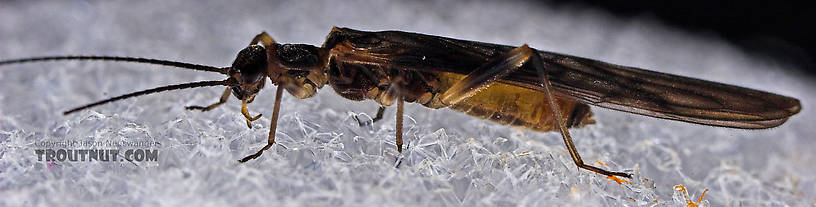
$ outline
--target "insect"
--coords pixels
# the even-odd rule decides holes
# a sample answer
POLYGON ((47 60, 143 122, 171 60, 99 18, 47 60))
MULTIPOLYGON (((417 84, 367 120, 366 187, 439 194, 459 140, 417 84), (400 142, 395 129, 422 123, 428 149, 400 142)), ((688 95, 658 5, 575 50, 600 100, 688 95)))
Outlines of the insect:
POLYGON ((0 65, 52 60, 92 60, 138 62, 220 73, 228 76, 226 80, 193 82, 159 87, 110 98, 65 111, 65 115, 107 103, 142 95, 172 90, 211 86, 227 86, 217 103, 205 106, 186 106, 187 110, 208 111, 226 102, 231 94, 242 102, 241 111, 248 127, 262 115, 251 116, 247 108, 268 81, 277 87, 267 144, 255 153, 238 160, 244 162, 257 158, 275 143, 276 125, 284 89, 293 96, 302 99, 313 97, 320 88, 328 84, 342 97, 355 101, 374 100, 380 105, 375 121, 380 120, 386 106, 396 105, 396 145, 398 152, 402 152, 403 106, 405 102, 417 103, 432 109, 447 108, 507 125, 518 126, 537 131, 559 131, 576 167, 608 176, 632 177, 626 173, 609 171, 584 163, 572 141, 568 128, 594 123, 589 105, 660 118, 714 126, 749 129, 771 128, 780 125, 802 109, 797 99, 761 91, 702 80, 616 65, 579 57, 537 50, 526 45, 515 47, 398 31, 369 32, 334 27, 321 47, 304 44, 279 44, 265 32, 258 34, 247 47, 240 51, 230 67, 216 67, 153 59, 107 56, 58 56, 17 59, 0 61, 0 65))

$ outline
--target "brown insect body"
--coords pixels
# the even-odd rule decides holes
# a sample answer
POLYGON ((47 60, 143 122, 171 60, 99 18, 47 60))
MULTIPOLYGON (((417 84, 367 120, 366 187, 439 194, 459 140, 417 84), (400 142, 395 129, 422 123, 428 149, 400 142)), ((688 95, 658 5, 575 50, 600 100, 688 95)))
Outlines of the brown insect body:
MULTIPOLYGON (((579 102, 643 115, 709 125, 740 128, 767 128, 780 125, 790 116, 799 112, 801 106, 796 99, 775 94, 713 82, 600 62, 583 58, 547 52, 538 51, 547 66, 556 93, 565 104, 575 100, 579 102)), ((394 31, 380 32, 366 32, 337 28, 332 31, 324 47, 332 48, 332 53, 344 58, 334 58, 355 68, 376 67, 368 71, 379 69, 384 65, 392 68, 415 72, 420 80, 432 80, 424 83, 437 90, 428 93, 443 91, 457 81, 457 75, 466 75, 495 56, 510 51, 515 47, 394 31)), ((542 96, 543 87, 536 71, 528 63, 484 90, 489 90, 496 85, 501 85, 502 90, 493 90, 483 95, 478 94, 468 106, 451 106, 457 110, 466 111, 469 106, 478 107, 480 102, 510 104, 507 108, 495 108, 485 113, 514 113, 515 108, 527 113, 535 110, 528 107, 512 107, 512 101, 491 101, 489 97, 527 95, 542 96)), ((446 107, 435 100, 420 103, 430 108, 446 107)), ((537 107, 547 106, 539 102, 537 107)), ((333 87, 340 92, 343 88, 333 87)), ((531 96, 520 96, 527 99, 531 96)))
MULTIPOLYGON (((268 49, 270 61, 286 59, 290 56, 301 57, 305 56, 320 57, 326 61, 309 61, 315 64, 306 64, 296 61, 287 61, 279 65, 270 65, 269 71, 287 71, 285 72, 270 72, 270 74, 281 74, 288 80, 299 80, 289 86, 283 86, 293 95, 300 98, 312 97, 317 90, 310 90, 301 96, 303 88, 315 89, 322 88, 324 83, 330 85, 340 96, 352 100, 360 101, 370 99, 384 106, 391 106, 395 101, 398 94, 403 96, 404 101, 418 103, 434 109, 447 107, 477 117, 508 125, 519 126, 539 131, 553 131, 553 118, 546 99, 529 97, 542 97, 541 91, 498 82, 494 83, 470 97, 456 104, 450 106, 442 103, 440 95, 465 77, 471 71, 498 54, 509 51, 513 47, 478 43, 493 47, 482 53, 475 53, 471 50, 446 50, 439 40, 456 41, 467 44, 473 42, 401 32, 365 32, 348 29, 334 28, 322 48, 314 48, 309 55, 288 53, 283 56, 281 50, 290 51, 297 50, 305 52, 306 45, 277 45, 268 49), (423 37, 432 38, 422 42, 416 42, 423 37), (427 44, 435 39, 437 44, 427 44), (318 64, 328 64, 322 67, 318 64)), ((593 123, 589 107, 570 99, 558 98, 559 105, 570 126, 580 126, 593 123)))
MULTIPOLYGON (((398 152, 402 151, 402 115, 404 102, 418 103, 434 109, 447 107, 477 117, 508 125, 519 126, 538 131, 559 130, 577 167, 610 176, 631 177, 626 173, 606 171, 583 163, 566 128, 594 123, 588 104, 643 115, 707 125, 751 129, 770 128, 781 124, 802 109, 798 100, 780 95, 724 84, 611 64, 578 57, 536 50, 525 46, 515 47, 397 31, 367 32, 334 27, 322 47, 302 44, 278 44, 266 33, 258 34, 248 46, 240 52, 231 67, 221 68, 153 59, 101 56, 57 56, 0 61, 0 65, 17 63, 52 60, 103 60, 151 63, 227 74, 229 79, 221 81, 204 81, 166 86, 132 93, 89 104, 65 112, 66 114, 114 101, 151 93, 188 88, 223 85, 228 86, 217 103, 206 106, 189 106, 185 109, 208 111, 226 102, 230 92, 242 102, 242 111, 248 126, 261 115, 251 117, 246 107, 265 84, 265 76, 277 87, 268 143, 258 152, 239 161, 244 162, 258 157, 275 143, 276 125, 283 88, 300 99, 312 97, 322 86, 329 85, 342 97, 359 101, 370 99, 385 107, 397 103, 396 143, 398 152)), ((375 121, 380 119, 384 109, 382 106, 375 121)))

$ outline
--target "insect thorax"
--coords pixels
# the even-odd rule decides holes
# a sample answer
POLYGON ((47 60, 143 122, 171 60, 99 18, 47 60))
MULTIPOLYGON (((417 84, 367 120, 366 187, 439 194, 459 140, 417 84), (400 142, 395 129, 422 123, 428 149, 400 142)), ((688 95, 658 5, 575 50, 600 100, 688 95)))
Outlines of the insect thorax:
POLYGON ((289 93, 298 98, 302 99, 311 97, 315 95, 318 89, 323 87, 327 82, 326 74, 323 70, 325 64, 324 60, 325 54, 321 49, 311 45, 301 44, 277 44, 268 52, 275 55, 276 60, 272 60, 278 64, 270 65, 269 72, 269 76, 271 80, 286 89, 289 93))
POLYGON ((431 101, 432 97, 439 92, 437 87, 438 83, 438 79, 435 73, 404 70, 388 69, 375 65, 359 64, 351 62, 346 62, 336 58, 329 59, 328 74, 329 77, 328 84, 341 96, 347 99, 361 101, 367 99, 374 100, 381 105, 388 106, 394 103, 398 97, 398 95, 402 95, 404 101, 425 104, 431 101))

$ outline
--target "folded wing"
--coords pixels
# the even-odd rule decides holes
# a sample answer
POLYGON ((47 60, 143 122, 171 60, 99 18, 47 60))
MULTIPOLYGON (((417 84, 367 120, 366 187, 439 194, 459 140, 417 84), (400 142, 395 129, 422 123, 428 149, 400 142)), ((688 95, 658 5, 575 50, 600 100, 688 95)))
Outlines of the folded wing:
MULTIPOLYGON (((761 91, 709 81, 605 63, 600 61, 548 52, 540 52, 550 78, 559 96, 573 98, 581 102, 607 108, 660 118, 717 126, 751 129, 757 129, 775 127, 785 122, 788 118, 802 110, 799 101, 793 98, 761 91)), ((523 87, 535 88, 541 90, 537 73, 530 68, 526 68, 504 79, 510 83, 522 83, 523 87)))

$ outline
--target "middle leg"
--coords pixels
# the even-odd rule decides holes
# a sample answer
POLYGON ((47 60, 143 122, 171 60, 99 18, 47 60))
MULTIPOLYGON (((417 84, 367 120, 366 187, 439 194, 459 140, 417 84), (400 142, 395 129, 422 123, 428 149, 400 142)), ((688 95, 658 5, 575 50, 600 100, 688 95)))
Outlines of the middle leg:
POLYGON ((238 161, 242 163, 246 162, 253 159, 260 157, 263 152, 268 149, 275 143, 275 139, 277 124, 277 120, 279 116, 279 113, 281 102, 283 87, 278 86, 276 90, 276 95, 275 102, 273 108, 273 113, 269 120, 271 120, 268 138, 268 143, 264 147, 254 154, 245 157, 238 161))
POLYGON ((396 125, 395 130, 396 136, 396 142, 397 150, 400 154, 402 151, 402 146, 403 142, 402 138, 403 134, 403 116, 404 100, 402 95, 398 95, 397 104, 396 125))

